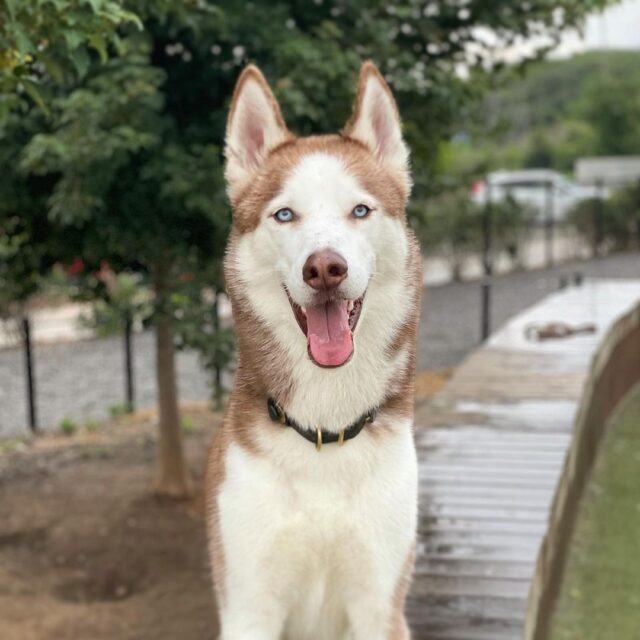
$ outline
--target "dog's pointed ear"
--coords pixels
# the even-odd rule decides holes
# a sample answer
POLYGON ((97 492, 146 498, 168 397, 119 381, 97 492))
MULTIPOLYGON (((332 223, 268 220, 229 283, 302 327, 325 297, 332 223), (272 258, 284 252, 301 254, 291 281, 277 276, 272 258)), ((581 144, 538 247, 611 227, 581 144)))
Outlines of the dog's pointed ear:
POLYGON ((258 169, 270 150, 289 139, 294 138, 286 126, 278 104, 264 76, 256 66, 250 64, 243 71, 238 79, 232 100, 226 131, 225 153, 226 161, 225 176, 227 181, 230 198, 232 202, 258 169))
POLYGON ((368 61, 361 66, 356 100, 352 117, 343 131, 344 135, 360 142, 369 148, 376 156, 383 166, 400 173, 409 182, 409 153, 402 136, 401 123, 398 110, 390 88, 377 67, 372 62, 368 61))

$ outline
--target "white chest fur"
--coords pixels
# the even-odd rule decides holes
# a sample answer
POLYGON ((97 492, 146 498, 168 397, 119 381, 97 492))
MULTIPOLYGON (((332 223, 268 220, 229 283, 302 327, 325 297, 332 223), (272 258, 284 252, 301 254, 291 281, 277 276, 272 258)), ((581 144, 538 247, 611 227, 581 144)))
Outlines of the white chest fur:
POLYGON ((331 444, 318 453, 311 444, 289 429, 276 434, 260 427, 264 455, 257 457, 232 444, 225 458, 225 479, 218 497, 221 533, 225 556, 226 603, 222 611, 223 640, 256 639, 327 640, 388 638, 388 628, 396 586, 414 541, 416 522, 416 462, 410 423, 397 420, 391 432, 375 435, 365 432, 342 447, 331 444))

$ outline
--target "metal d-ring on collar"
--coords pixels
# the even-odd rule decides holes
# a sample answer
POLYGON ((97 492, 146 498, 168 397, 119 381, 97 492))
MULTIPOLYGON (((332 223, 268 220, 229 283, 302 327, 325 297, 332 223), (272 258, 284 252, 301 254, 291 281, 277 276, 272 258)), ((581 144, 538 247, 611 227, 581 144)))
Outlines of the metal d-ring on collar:
POLYGON ((374 423, 377 413, 377 409, 372 409, 368 412, 359 418, 356 422, 337 433, 318 428, 314 429, 307 429, 302 427, 287 415, 272 398, 269 398, 267 403, 269 416, 273 421, 292 428, 300 435, 315 445, 317 450, 320 451, 323 445, 336 442, 341 446, 347 441, 356 437, 362 430, 366 424, 374 423))

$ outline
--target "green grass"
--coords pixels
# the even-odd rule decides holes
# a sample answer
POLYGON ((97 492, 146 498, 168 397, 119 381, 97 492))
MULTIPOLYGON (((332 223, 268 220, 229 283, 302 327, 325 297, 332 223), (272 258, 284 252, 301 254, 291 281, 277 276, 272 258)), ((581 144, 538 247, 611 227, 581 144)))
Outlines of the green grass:
POLYGON ((94 419, 88 419, 85 423, 84 428, 85 426, 86 431, 93 433, 99 430, 100 426, 101 426, 100 422, 94 419))
POLYGON ((640 393, 636 393, 615 417, 597 461, 578 514, 578 521, 571 547, 561 593, 552 623, 551 640, 632 640, 640 637, 640 393))
POLYGON ((181 421, 181 426, 182 432, 188 435, 195 433, 196 429, 195 422, 189 417, 183 417, 181 421))
POLYGON ((23 439, 17 438, 13 438, 9 439, 0 439, 0 454, 17 452, 26 450, 27 445, 23 439))
POLYGON ((64 418, 60 423, 59 427, 62 432, 67 435, 72 435, 77 429, 77 425, 72 419, 68 418, 64 418))
POLYGON ((128 403, 115 403, 109 407, 109 411, 112 418, 118 418, 123 416, 129 413, 131 413, 132 409, 128 403))

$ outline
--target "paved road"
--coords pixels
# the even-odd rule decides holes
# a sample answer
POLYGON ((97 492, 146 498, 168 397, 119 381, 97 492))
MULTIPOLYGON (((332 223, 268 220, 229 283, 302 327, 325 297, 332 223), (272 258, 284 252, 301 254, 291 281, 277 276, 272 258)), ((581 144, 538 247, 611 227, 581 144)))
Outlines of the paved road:
MULTIPOLYGON (((121 340, 115 339, 93 340, 36 347, 36 360, 40 422, 44 428, 54 428, 67 416, 79 421, 92 417, 99 418, 107 416, 110 405, 123 402, 123 354, 121 340)), ((480 286, 478 282, 429 287, 425 295, 420 339, 419 368, 436 369, 458 365, 466 355, 479 345, 479 318, 480 286)), ((598 261, 582 262, 547 271, 517 273, 498 277, 494 289, 493 321, 496 328, 517 312, 531 305, 558 287, 559 276, 579 271, 586 276, 611 277, 640 277, 640 253, 631 255, 617 256, 598 261)), ((0 436, 25 433, 26 427, 25 388, 22 352, 18 349, 0 350, 0 436)), ((152 335, 145 334, 135 337, 135 370, 138 407, 149 407, 155 405, 154 355, 152 335)), ((179 382, 182 401, 205 401, 209 399, 208 376, 199 364, 197 353, 188 352, 179 354, 179 382)))
MULTIPOLYGON (((480 301, 481 295, 479 282, 466 282, 427 288, 423 301, 418 364, 419 369, 437 369, 456 366, 474 349, 480 344, 480 301)), ((627 278, 640 278, 640 252, 614 256, 600 260, 571 263, 553 269, 514 273, 495 278, 493 287, 492 328, 496 330, 515 314, 536 303, 550 293, 558 289, 561 277, 579 272, 586 277, 627 278)))

